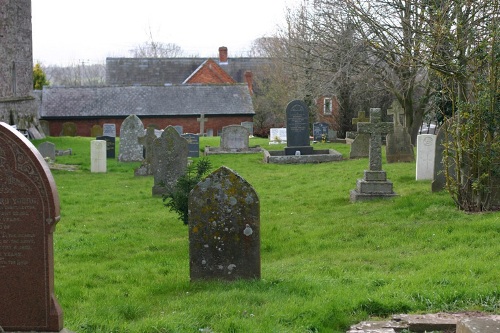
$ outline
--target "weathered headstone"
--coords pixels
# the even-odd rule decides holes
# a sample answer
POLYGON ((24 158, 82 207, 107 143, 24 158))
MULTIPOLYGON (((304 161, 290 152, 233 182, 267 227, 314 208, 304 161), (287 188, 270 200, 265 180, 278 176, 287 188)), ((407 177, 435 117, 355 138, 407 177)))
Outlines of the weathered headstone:
POLYGON ((188 143, 188 157, 199 157, 200 150, 199 141, 199 135, 188 133, 182 135, 182 137, 186 139, 188 143))
MULTIPOLYGON (((350 155, 350 159, 359 158, 365 158, 369 156, 370 139, 370 135, 366 133, 359 133, 359 130, 358 133, 354 135, 354 139, 351 144, 350 155)), ((362 123, 366 123, 370 122, 370 118, 366 117, 364 110, 358 112, 358 117, 352 119, 352 124, 357 125, 355 124, 362 123)))
POLYGON ((260 255, 260 203, 257 194, 251 185, 235 172, 223 166, 196 185, 189 195, 189 241, 190 263, 190 277, 192 281, 213 279, 224 280, 249 279, 260 279, 261 274, 260 255))
MULTIPOLYGON (((209 120, 207 119, 206 119, 204 114, 202 113, 198 119, 197 117, 197 120, 200 124, 200 130, 199 134, 202 136, 206 135, 205 134, 205 123, 209 120)), ((209 136, 213 136, 213 132, 212 130, 212 135, 209 136)))
POLYGON ((188 143, 186 139, 182 138, 172 126, 168 126, 163 132, 160 138, 155 139, 153 143, 152 158, 152 166, 154 178, 154 185, 152 191, 153 196, 161 196, 170 193, 174 188, 179 177, 184 174, 187 167, 188 159, 188 143))
POLYGON ((220 145, 221 149, 229 151, 239 151, 248 150, 249 146, 249 134, 248 130, 244 127, 239 125, 231 125, 223 127, 221 136, 221 140, 220 145))
POLYGON ((356 189, 352 190, 350 194, 350 198, 352 202, 377 198, 389 198, 397 195, 393 191, 393 183, 387 180, 385 171, 382 170, 382 151, 381 153, 382 140, 381 135, 389 133, 393 130, 393 123, 381 122, 381 113, 380 108, 372 108, 370 111, 370 123, 358 122, 357 127, 359 133, 366 133, 370 135, 369 158, 369 170, 364 170, 364 179, 358 179, 356 189))
POLYGON ((121 126, 120 131, 120 138, 119 155, 118 160, 121 162, 128 162, 143 161, 143 146, 138 142, 138 138, 144 134, 144 129, 142 121, 135 115, 129 115, 124 121, 121 126))
POLYGON ((399 102, 395 101, 387 112, 388 115, 393 115, 394 128, 394 132, 387 134, 386 141, 386 158, 388 163, 403 162, 411 162, 415 161, 412 142, 411 144, 411 137, 404 126, 400 123, 400 114, 404 115, 404 111, 400 106, 399 102))
POLYGON ((113 123, 107 123, 103 124, 103 132, 102 136, 115 137, 116 137, 116 125, 113 123))
POLYGON ((313 123, 313 137, 315 141, 329 141, 329 125, 328 123, 320 122, 315 122, 317 123, 313 123))
POLYGON ((39 151, 43 158, 48 158, 52 161, 55 161, 56 155, 56 153, 55 144, 47 141, 46 142, 42 142, 38 147, 38 151, 39 151))
POLYGON ((48 166, 34 146, 23 136, 5 123, 0 123, 0 237, 1 241, 0 246, 0 325, 3 331, 23 331, 58 332, 63 329, 63 315, 54 293, 53 231, 60 218, 60 205, 55 183, 48 166))
POLYGON ((285 155, 296 155, 298 150, 300 155, 309 155, 313 153, 313 149, 310 145, 309 132, 309 113, 307 105, 302 100, 294 100, 289 103, 286 108, 287 136, 287 147, 285 147, 285 155))
POLYGON ((107 171, 106 148, 106 140, 91 140, 91 173, 104 173, 107 171))
POLYGON ((103 128, 99 125, 97 124, 92 126, 90 135, 91 137, 95 137, 102 136, 103 134, 103 128))
MULTIPOLYGON (((144 158, 140 167, 134 170, 134 176, 146 176, 153 175, 152 163, 153 159, 153 143, 158 137, 156 133, 157 130, 153 127, 147 127, 145 135, 138 138, 138 142, 143 145, 144 149, 144 158)), ((161 137, 161 131, 160 134, 161 137)))
POLYGON ((40 126, 43 132, 46 136, 50 136, 50 125, 49 121, 45 120, 39 120, 40 126))
POLYGON ((287 139, 287 133, 286 128, 271 128, 270 131, 269 140, 271 141, 268 143, 273 144, 277 144, 286 143, 287 139))
POLYGON ((252 122, 241 122, 241 126, 245 127, 248 131, 250 136, 253 136, 254 130, 254 123, 252 122))
POLYGON ((417 136, 417 151, 416 174, 416 180, 432 180, 434 175, 435 148, 436 146, 436 135, 432 134, 422 134, 417 136))
POLYGON ((77 127, 75 123, 71 122, 66 122, 62 124, 62 130, 60 134, 60 136, 68 136, 72 137, 76 136, 77 131, 77 127))
POLYGON ((95 138, 97 139, 95 140, 102 140, 106 141, 106 157, 109 158, 115 158, 115 151, 116 143, 116 139, 115 137, 107 136, 99 136, 95 138))
POLYGON ((184 134, 183 133, 183 126, 178 125, 174 125, 176 126, 173 126, 177 131, 179 134, 180 135, 184 134))
MULTIPOLYGON (((446 132, 448 128, 452 123, 452 119, 448 119, 438 130, 436 137, 435 149, 435 153, 433 175, 433 179, 431 187, 432 192, 436 192, 444 190, 446 186, 445 167, 444 162, 444 158, 445 144, 451 143, 452 139, 446 132)), ((453 160, 449 157, 448 162, 449 171, 450 176, 455 177, 455 169, 453 160)))

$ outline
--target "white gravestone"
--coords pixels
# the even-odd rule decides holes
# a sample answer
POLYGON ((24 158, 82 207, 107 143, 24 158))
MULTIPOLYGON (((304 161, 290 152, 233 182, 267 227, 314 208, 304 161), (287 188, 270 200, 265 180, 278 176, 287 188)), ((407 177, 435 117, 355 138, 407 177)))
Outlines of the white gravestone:
POLYGON ((105 173, 107 170, 107 162, 106 149, 107 144, 105 140, 91 140, 91 173, 105 173))
POLYGON ((270 142, 268 143, 273 144, 286 143, 287 141, 287 135, 286 128, 271 128, 270 131, 270 136, 269 138, 270 142))
POLYGON ((436 141, 436 135, 430 134, 423 134, 417 136, 417 152, 416 175, 416 180, 433 180, 434 168, 435 151, 436 141))

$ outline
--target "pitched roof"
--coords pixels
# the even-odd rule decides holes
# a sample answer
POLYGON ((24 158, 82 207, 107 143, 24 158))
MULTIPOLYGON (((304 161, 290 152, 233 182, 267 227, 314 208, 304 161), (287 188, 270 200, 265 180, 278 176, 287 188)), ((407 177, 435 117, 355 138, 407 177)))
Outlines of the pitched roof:
POLYGON ((224 83, 236 83, 236 81, 230 76, 212 59, 208 59, 200 65, 182 84, 196 84, 201 83, 205 84, 224 83))
POLYGON ((63 118, 125 117, 129 115, 162 117, 198 115, 202 113, 209 115, 255 115, 250 94, 246 85, 242 84, 231 84, 229 85, 188 85, 154 86, 97 87, 44 87, 42 93, 42 103, 40 114, 41 119, 63 118))
MULTIPOLYGON (((148 85, 179 84, 183 82, 207 60, 207 58, 106 58, 106 81, 108 85, 130 85, 139 84, 148 85)), ((229 58, 227 63, 219 63, 218 59, 213 60, 238 83, 245 83, 244 71, 251 71, 256 74, 263 70, 262 66, 270 63, 272 59, 266 58, 260 58, 243 57, 239 58, 229 58)))

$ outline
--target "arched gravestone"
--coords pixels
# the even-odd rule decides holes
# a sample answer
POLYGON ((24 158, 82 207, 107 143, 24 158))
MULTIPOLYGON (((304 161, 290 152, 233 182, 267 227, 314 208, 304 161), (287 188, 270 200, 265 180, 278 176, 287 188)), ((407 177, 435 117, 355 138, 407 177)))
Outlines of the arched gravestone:
POLYGON ((213 279, 224 280, 247 279, 260 279, 261 270, 260 261, 260 203, 256 192, 248 182, 227 167, 222 166, 196 185, 189 195, 189 241, 190 263, 190 280, 206 280, 213 279))
POLYGON ((5 123, 0 123, 0 282, 0 326, 6 331, 60 332, 63 327, 63 314, 54 294, 53 234, 56 224, 59 220, 59 199, 54 180, 48 166, 34 146, 24 137, 5 123))
POLYGON ((129 115, 123 122, 120 129, 120 138, 119 155, 118 160, 121 162, 128 162, 143 161, 143 146, 138 142, 138 138, 144 135, 144 127, 142 121, 135 115, 129 115))

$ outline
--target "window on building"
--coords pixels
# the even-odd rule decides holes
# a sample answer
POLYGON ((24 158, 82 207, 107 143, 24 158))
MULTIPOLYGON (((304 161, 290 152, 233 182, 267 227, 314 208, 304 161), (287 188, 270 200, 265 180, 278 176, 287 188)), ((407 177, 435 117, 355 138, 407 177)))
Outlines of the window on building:
POLYGON ((324 102, 323 106, 324 110, 323 110, 325 115, 331 115, 332 113, 332 99, 330 98, 324 98, 324 102))

